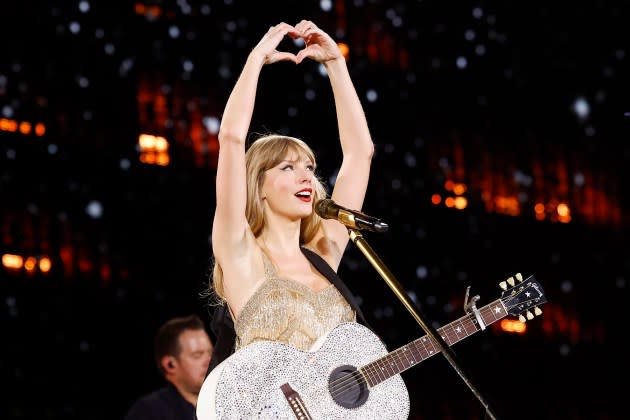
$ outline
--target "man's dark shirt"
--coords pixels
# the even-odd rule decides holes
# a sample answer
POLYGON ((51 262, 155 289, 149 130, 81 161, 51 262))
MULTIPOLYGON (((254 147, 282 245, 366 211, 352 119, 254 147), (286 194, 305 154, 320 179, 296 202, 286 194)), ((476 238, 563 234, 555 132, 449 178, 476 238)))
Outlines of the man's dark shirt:
POLYGON ((124 420, 196 420, 195 408, 192 404, 185 400, 173 385, 169 384, 164 387, 143 396, 134 402, 124 418, 124 420))

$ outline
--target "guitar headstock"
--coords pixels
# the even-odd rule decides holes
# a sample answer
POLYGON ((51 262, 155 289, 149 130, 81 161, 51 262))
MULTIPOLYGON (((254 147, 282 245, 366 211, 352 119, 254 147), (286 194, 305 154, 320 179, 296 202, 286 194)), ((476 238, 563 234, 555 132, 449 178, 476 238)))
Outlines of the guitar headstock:
POLYGON ((520 272, 513 277, 511 277, 499 284, 504 291, 501 296, 501 300, 505 306, 508 313, 513 316, 518 316, 521 322, 525 322, 532 319, 536 316, 542 314, 542 310, 538 307, 547 301, 546 300, 542 286, 536 280, 533 275, 524 280, 520 272))

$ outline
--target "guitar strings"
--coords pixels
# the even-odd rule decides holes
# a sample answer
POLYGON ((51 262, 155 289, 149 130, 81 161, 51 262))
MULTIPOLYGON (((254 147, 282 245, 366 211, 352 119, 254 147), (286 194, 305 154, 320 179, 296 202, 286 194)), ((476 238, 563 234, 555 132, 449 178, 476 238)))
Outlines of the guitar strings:
MULTIPOLYGON (((426 335, 408 344, 399 348, 381 358, 369 363, 365 366, 347 374, 330 383, 331 393, 333 398, 346 392, 349 388, 353 387, 358 383, 359 385, 367 383, 369 388, 369 383, 364 373, 369 374, 382 374, 383 378, 378 377, 379 381, 374 384, 375 385, 393 376, 385 374, 385 369, 388 365, 385 365, 379 369, 377 365, 384 361, 393 359, 396 363, 396 368, 399 368, 398 363, 403 360, 402 355, 407 359, 406 369, 418 363, 435 354, 439 353, 435 348, 435 341, 430 337, 426 339, 426 335), (411 347, 412 355, 420 356, 418 360, 414 359, 410 360, 407 356, 406 350, 411 347), (421 354, 420 343, 424 348, 424 354, 421 354), (431 345, 431 351, 427 347, 427 343, 431 345)), ((457 320, 448 324, 439 330, 440 333, 449 346, 463 339, 482 329, 473 313, 469 312, 457 320), (457 330, 463 326, 464 337, 461 337, 457 330), (467 326, 472 327, 472 332, 468 331, 467 326)), ((495 305, 501 302, 503 306, 503 310, 507 310, 506 302, 501 298, 479 309, 482 319, 486 325, 490 325, 499 319, 505 317, 505 312, 501 312, 501 314, 498 318, 494 309, 495 305)), ((389 364, 391 368, 392 363, 389 364)))
MULTIPOLYGON (((375 385, 392 376, 385 374, 383 366, 379 370, 378 363, 387 360, 394 359, 395 363, 403 361, 403 357, 407 358, 408 368, 439 352, 436 350, 434 341, 425 335, 407 345, 395 350, 391 353, 375 361, 371 362, 364 367, 344 375, 330 383, 330 392, 333 398, 341 395, 358 385, 366 384, 370 385, 364 373, 378 376, 378 379, 383 376, 375 385), (413 355, 421 357, 414 359, 411 363, 404 350, 410 348, 413 355), (431 344, 432 350, 428 349, 427 344, 431 344), (418 345, 422 345, 425 349, 420 349, 418 345), (421 355, 422 350, 424 350, 424 355, 421 355)), ((440 333, 450 339, 450 336, 454 334, 456 339, 453 343, 465 337, 460 337, 453 324, 462 324, 465 320, 473 327, 474 331, 469 333, 464 325, 464 330, 466 337, 477 331, 480 331, 473 314, 468 314, 440 329, 440 333)), ((492 314, 491 304, 479 310, 485 315, 492 314)), ((391 363, 385 366, 391 366, 391 363)))
MULTIPOLYGON (((392 366, 392 362, 379 369, 378 364, 384 361, 393 359, 396 364, 396 368, 399 368, 398 363, 406 359, 405 370, 433 355, 439 353, 436 349, 436 342, 426 335, 406 345, 401 347, 381 358, 369 363, 365 366, 342 376, 330 383, 330 393, 333 398, 342 394, 355 386, 365 384, 370 385, 365 374, 374 376, 376 374, 378 381, 372 385, 376 385, 392 376, 385 373, 385 367, 392 366), (407 356, 406 350, 410 348, 413 356, 420 356, 410 360, 407 356), (431 344, 431 351, 426 345, 431 344)), ((450 341, 449 346, 467 337, 481 329, 476 318, 472 312, 467 314, 443 327, 438 331, 446 340, 450 341), (464 337, 460 337, 459 327, 463 327, 464 337), (467 326, 473 327, 470 333, 467 326)), ((488 325, 503 317, 503 315, 497 318, 492 307, 500 301, 505 306, 503 299, 499 299, 483 307, 479 311, 484 321, 488 325)))
MULTIPOLYGON (((428 336, 424 336, 396 350, 386 356, 371 363, 362 368, 347 374, 332 382, 331 385, 331 395, 334 397, 342 394, 356 383, 361 384, 365 383, 369 384, 363 372, 374 375, 377 374, 379 381, 374 384, 375 385, 389 378, 392 375, 386 375, 383 368, 379 369, 378 364, 385 360, 394 360, 398 369, 398 362, 403 361, 403 356, 406 360, 406 369, 413 366, 418 363, 435 354, 440 353, 435 349, 436 343, 430 338, 426 339, 428 336), (407 351, 410 347, 412 355, 421 357, 410 360, 407 356, 407 351), (431 344, 431 349, 427 348, 427 344, 431 344), (419 345, 425 347, 420 350, 419 345), (380 375, 384 376, 381 381, 380 375), (424 350, 424 354, 420 353, 424 350)), ((438 331, 450 341, 449 346, 463 339, 480 330, 478 323, 474 314, 468 313, 459 319, 447 325, 438 331), (462 337, 458 331, 459 327, 463 327, 464 337, 462 337), (472 327, 469 333, 468 326, 472 327)), ((499 302, 505 303, 500 299, 485 306, 479 310, 485 322, 492 323, 497 320, 494 311, 493 306, 499 302)), ((498 318, 503 318, 503 314, 498 318)), ((389 366, 393 366, 390 362, 389 366)))

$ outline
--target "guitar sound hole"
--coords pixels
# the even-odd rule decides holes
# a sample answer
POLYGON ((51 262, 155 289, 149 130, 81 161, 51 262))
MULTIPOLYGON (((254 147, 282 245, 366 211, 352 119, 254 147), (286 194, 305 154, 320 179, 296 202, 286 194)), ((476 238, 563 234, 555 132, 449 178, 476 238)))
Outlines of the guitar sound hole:
POLYGON ((364 404, 367 400, 369 394, 369 390, 363 376, 359 373, 355 367, 347 365, 343 365, 333 370, 329 377, 328 384, 328 388, 331 396, 336 403, 345 408, 349 409, 356 408, 364 404))

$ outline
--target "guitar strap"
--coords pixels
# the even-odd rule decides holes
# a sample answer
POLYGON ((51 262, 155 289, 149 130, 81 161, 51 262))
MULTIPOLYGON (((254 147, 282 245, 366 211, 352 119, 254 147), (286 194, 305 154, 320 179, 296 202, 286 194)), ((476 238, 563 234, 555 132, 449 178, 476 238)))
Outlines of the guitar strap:
MULTIPOLYGON (((226 304, 215 306, 210 326, 211 330, 215 336, 214 348, 212 358, 207 373, 232 354, 235 346, 235 333, 233 320, 226 304)), ((339 291, 356 313, 358 322, 372 330, 371 326, 366 321, 356 298, 334 270, 329 266, 327 262, 316 253, 302 246, 302 251, 307 258, 339 291)))
POLYGON ((313 251, 302 246, 302 251, 312 264, 335 286, 348 302, 355 311, 357 315, 357 320, 368 328, 372 329, 367 322, 364 317, 355 296, 352 293, 347 286, 338 275, 323 258, 313 251))

